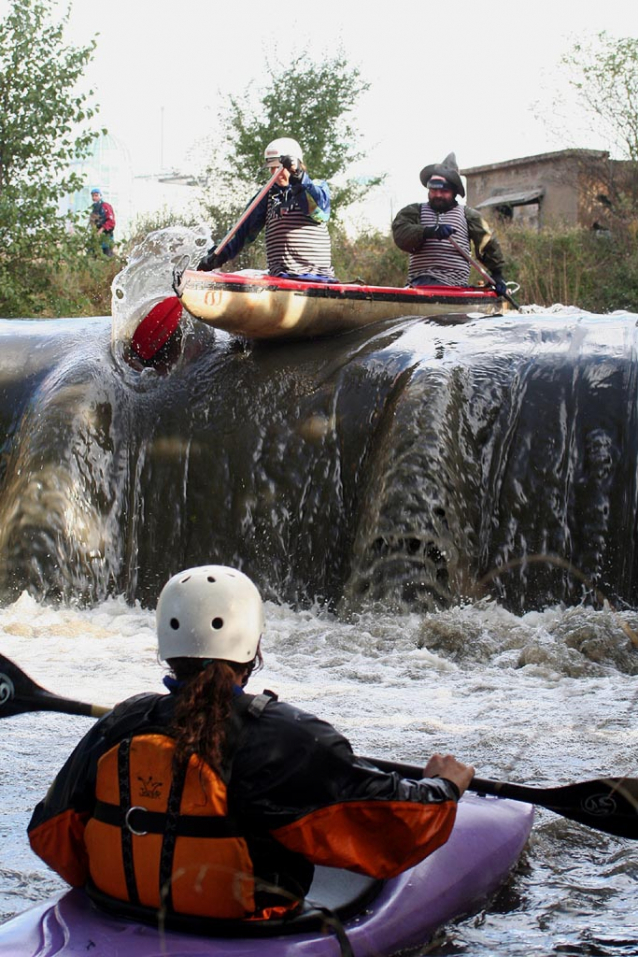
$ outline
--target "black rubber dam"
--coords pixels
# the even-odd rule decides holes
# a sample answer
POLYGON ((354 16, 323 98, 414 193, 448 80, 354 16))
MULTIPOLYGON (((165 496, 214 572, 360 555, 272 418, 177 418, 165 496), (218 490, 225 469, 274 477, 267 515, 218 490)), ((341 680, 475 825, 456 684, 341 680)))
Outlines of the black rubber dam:
POLYGON ((258 582, 265 596, 299 604, 323 601, 346 610, 372 604, 423 611, 491 595, 514 611, 591 599, 636 604, 637 436, 637 359, 635 315, 594 316, 574 313, 468 319, 452 318, 393 320, 340 336, 297 343, 245 344, 198 324, 187 330, 172 361, 157 369, 133 369, 112 356, 109 320, 0 321, 0 599, 7 602, 25 589, 39 598, 96 601, 115 593, 153 605, 164 580, 181 568, 210 561, 238 565, 258 582))

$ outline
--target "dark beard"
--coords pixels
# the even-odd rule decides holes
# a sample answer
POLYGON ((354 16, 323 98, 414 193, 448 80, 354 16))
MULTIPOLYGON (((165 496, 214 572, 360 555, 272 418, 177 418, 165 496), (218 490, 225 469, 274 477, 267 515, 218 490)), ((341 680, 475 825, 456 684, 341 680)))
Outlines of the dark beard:
POLYGON ((429 200, 429 204, 434 211, 440 213, 446 212, 452 209, 456 204, 456 199, 448 200, 436 197, 429 200))

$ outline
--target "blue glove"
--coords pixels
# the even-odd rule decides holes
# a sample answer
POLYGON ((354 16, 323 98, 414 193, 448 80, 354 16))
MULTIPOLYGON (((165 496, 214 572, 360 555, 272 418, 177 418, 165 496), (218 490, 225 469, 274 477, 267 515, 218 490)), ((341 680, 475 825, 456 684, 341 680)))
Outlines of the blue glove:
POLYGON ((207 252, 205 257, 200 262, 197 267, 197 271, 211 271, 220 267, 224 261, 221 257, 216 255, 216 245, 213 245, 207 252))
POLYGON ((504 279, 501 274, 497 273, 492 273, 492 279, 494 284, 494 288, 498 296, 502 297, 508 295, 508 288, 506 283, 504 279))
POLYGON ((423 231, 423 239, 429 239, 436 238, 440 240, 447 239, 451 234, 455 232, 454 228, 448 224, 440 224, 434 227, 425 227, 423 231))

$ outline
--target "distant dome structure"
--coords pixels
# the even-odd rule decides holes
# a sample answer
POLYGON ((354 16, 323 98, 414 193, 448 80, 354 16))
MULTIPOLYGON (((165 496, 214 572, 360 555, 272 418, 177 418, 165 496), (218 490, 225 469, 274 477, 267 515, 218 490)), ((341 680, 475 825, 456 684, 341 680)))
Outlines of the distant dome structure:
POLYGON ((82 160, 75 161, 71 166, 72 171, 78 174, 85 184, 82 189, 68 196, 62 201, 60 212, 64 213, 70 211, 81 214, 89 212, 91 205, 90 190, 95 187, 100 189, 104 199, 114 207, 116 221, 116 231, 121 235, 121 229, 131 220, 133 208, 133 174, 129 150, 123 142, 107 132, 94 139, 89 155, 82 160))

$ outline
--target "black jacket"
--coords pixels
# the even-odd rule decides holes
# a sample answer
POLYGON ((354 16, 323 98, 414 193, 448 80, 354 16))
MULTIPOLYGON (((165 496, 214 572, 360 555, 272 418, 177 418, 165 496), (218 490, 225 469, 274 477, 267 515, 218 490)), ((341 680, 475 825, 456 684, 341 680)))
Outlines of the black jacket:
MULTIPOLYGON (((226 770, 229 813, 240 822, 249 842, 255 875, 303 895, 310 885, 314 863, 347 868, 381 878, 393 876, 418 862, 447 840, 455 818, 458 789, 446 779, 409 780, 380 771, 354 756, 350 743, 329 724, 273 697, 257 715, 245 707, 254 697, 242 694, 237 697, 232 732, 233 748, 232 764, 226 770)), ((95 786, 98 760, 118 741, 131 735, 169 728, 175 699, 173 695, 143 694, 126 700, 95 724, 74 750, 54 781, 46 797, 35 808, 28 830, 33 850, 68 882, 81 887, 87 880, 89 864, 82 834, 95 806, 95 786)))

